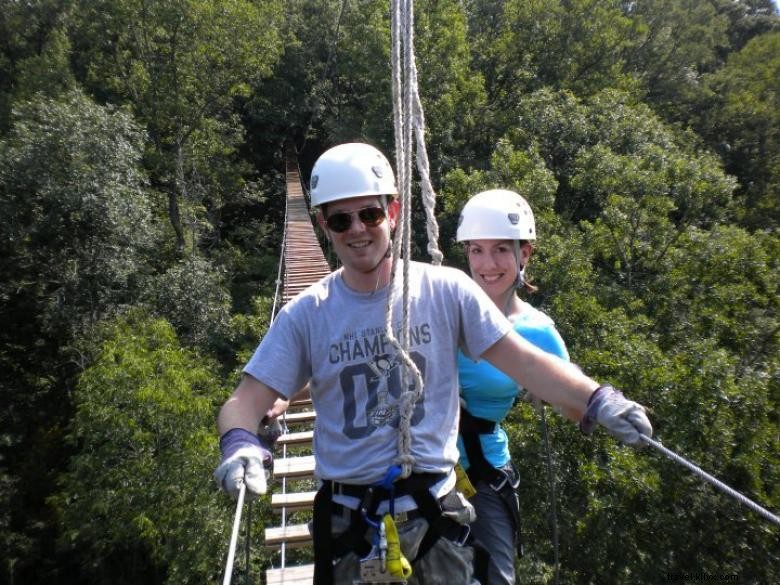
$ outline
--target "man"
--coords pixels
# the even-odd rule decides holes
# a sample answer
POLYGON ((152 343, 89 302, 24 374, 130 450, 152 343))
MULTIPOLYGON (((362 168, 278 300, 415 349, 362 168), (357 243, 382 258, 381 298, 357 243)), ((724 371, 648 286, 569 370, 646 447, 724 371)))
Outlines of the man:
MULTIPOLYGON (((468 525, 473 519, 473 509, 454 487, 459 406, 456 356, 459 348, 473 358, 484 358, 544 401, 581 413, 589 429, 598 421, 623 442, 641 445, 640 433, 650 436, 652 429, 642 407, 523 340, 483 291, 462 271, 412 262, 408 281, 411 317, 408 354, 423 377, 423 390, 411 417, 412 475, 393 482, 398 463, 399 399, 405 389, 402 361, 385 331, 386 302, 391 288, 401 286, 391 278, 392 256, 391 236, 399 214, 394 175, 386 158, 371 145, 349 142, 326 151, 315 164, 310 182, 312 205, 319 207, 318 220, 343 266, 299 295, 284 307, 245 368, 241 382, 220 411, 217 422, 223 459, 214 475, 225 490, 235 495, 243 483, 251 494, 266 493, 263 462, 270 460, 270 451, 255 435, 261 420, 279 398, 288 399, 308 382, 317 417, 314 433, 315 474, 321 483, 314 509, 315 584, 359 581, 374 550, 379 521, 388 511, 395 515, 403 553, 411 562, 413 571, 408 583, 473 584, 473 551, 468 538, 468 525)), ((395 294, 394 317, 401 315, 400 294, 395 294)))

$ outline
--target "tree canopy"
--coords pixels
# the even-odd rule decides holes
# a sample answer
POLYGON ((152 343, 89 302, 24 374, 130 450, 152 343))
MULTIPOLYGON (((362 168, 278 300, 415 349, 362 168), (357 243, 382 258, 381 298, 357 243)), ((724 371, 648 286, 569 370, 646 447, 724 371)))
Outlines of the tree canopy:
MULTIPOLYGON (((305 183, 316 156, 337 142, 361 139, 393 156, 389 1, 169 0, 0 1, 0 393, 0 532, 3 549, 0 583, 216 583, 222 570, 232 503, 211 484, 218 455, 214 416, 269 322, 279 262, 286 156, 294 155, 305 183)), ((471 195, 488 188, 512 188, 529 199, 540 234, 528 273, 540 290, 527 300, 553 317, 576 363, 595 378, 610 381, 646 406, 662 441, 763 506, 780 511, 778 220, 780 184, 780 17, 772 0, 460 0, 416 1, 415 51, 445 263, 465 269, 464 253, 454 240, 460 208, 471 195)), ((748 584, 780 582, 776 528, 655 452, 623 449, 602 432, 584 440, 573 426, 550 412, 563 583, 655 583, 681 573, 729 574, 748 584)), ((513 410, 507 429, 521 474, 526 556, 518 562, 521 583, 555 582, 543 440, 538 415, 523 403, 513 410)), ((422 213, 414 213, 414 257, 426 262, 422 213)), ((256 545, 250 562, 256 571, 268 564, 269 553, 256 545)), ((255 523, 261 528, 272 514, 264 502, 255 523)))

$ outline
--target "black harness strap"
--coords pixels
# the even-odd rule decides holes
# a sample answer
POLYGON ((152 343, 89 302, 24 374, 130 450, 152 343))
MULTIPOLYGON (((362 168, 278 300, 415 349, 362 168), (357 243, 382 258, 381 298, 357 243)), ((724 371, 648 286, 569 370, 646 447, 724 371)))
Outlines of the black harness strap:
POLYGON ((521 519, 518 499, 516 490, 517 486, 512 484, 509 477, 504 471, 497 469, 486 460, 479 436, 481 434, 492 434, 495 430, 497 423, 473 415, 464 408, 460 408, 460 425, 459 430, 469 462, 469 467, 466 472, 470 480, 475 484, 479 481, 485 481, 492 486, 501 486, 495 489, 507 507, 513 519, 515 526, 517 555, 521 558, 524 554, 524 548, 521 536, 521 519))
POLYGON ((460 408, 460 422, 459 431, 462 438, 469 462, 468 477, 475 483, 482 479, 491 478, 495 476, 496 469, 485 459, 479 438, 479 434, 491 434, 495 431, 496 422, 474 416, 465 409, 460 408))
POLYGON ((314 566, 314 572, 313 581, 314 585, 333 585, 334 581, 333 570, 333 556, 331 531, 332 495, 332 482, 324 480, 314 499, 313 516, 314 566))
POLYGON ((442 515, 442 509, 438 500, 432 496, 429 490, 422 490, 411 494, 415 501, 423 516, 429 524, 428 529, 420 544, 416 557, 411 561, 413 562, 425 555, 441 536, 456 523, 449 518, 442 515))

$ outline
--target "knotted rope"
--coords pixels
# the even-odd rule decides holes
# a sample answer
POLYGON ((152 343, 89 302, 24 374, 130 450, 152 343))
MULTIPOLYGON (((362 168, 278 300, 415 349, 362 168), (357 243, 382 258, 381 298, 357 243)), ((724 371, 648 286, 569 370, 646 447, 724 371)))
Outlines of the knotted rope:
POLYGON ((438 247, 438 225, 435 218, 435 195, 430 181, 429 164, 424 138, 424 117, 418 90, 416 68, 413 45, 413 33, 414 23, 413 0, 392 0, 391 5, 392 72, 395 155, 401 212, 393 245, 393 257, 386 315, 386 328, 388 339, 395 348, 403 364, 402 375, 402 391, 399 402, 399 428, 397 464, 401 466, 401 477, 408 477, 414 465, 414 458, 411 453, 411 420, 415 405, 423 393, 423 380, 418 368, 409 355, 410 333, 409 292, 409 277, 411 253, 412 180, 413 136, 417 147, 417 166, 420 177, 428 236, 428 251, 434 264, 440 264, 443 256, 438 247), (402 313, 399 342, 393 329, 393 306, 395 299, 395 284, 397 261, 403 257, 402 288, 402 313))

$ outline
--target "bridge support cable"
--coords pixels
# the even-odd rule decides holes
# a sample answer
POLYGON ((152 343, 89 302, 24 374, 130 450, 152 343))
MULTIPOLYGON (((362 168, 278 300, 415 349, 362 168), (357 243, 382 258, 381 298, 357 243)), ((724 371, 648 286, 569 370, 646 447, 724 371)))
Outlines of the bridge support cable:
MULTIPOLYGON (((279 525, 265 529, 265 547, 279 550, 279 562, 265 573, 267 585, 294 585, 311 584, 313 577, 313 564, 287 566, 287 549, 312 545, 307 525, 294 524, 291 520, 296 512, 310 510, 313 504, 313 492, 303 492, 295 489, 298 481, 312 481, 314 465, 313 456, 304 454, 311 451, 312 433, 311 429, 289 432, 292 426, 303 424, 311 427, 315 418, 310 399, 292 403, 281 421, 282 434, 276 442, 281 448, 280 457, 274 461, 274 477, 276 489, 271 499, 271 508, 279 514, 279 525)), ((281 304, 286 303, 308 287, 330 273, 331 269, 324 255, 315 231, 296 161, 289 158, 286 167, 286 208, 283 240, 280 261, 281 304)))
POLYGON ((287 209, 285 225, 284 245, 282 252, 284 267, 282 302, 286 303, 306 288, 331 272, 315 232, 303 190, 297 166, 293 161, 287 163, 286 181, 287 189, 287 209))

